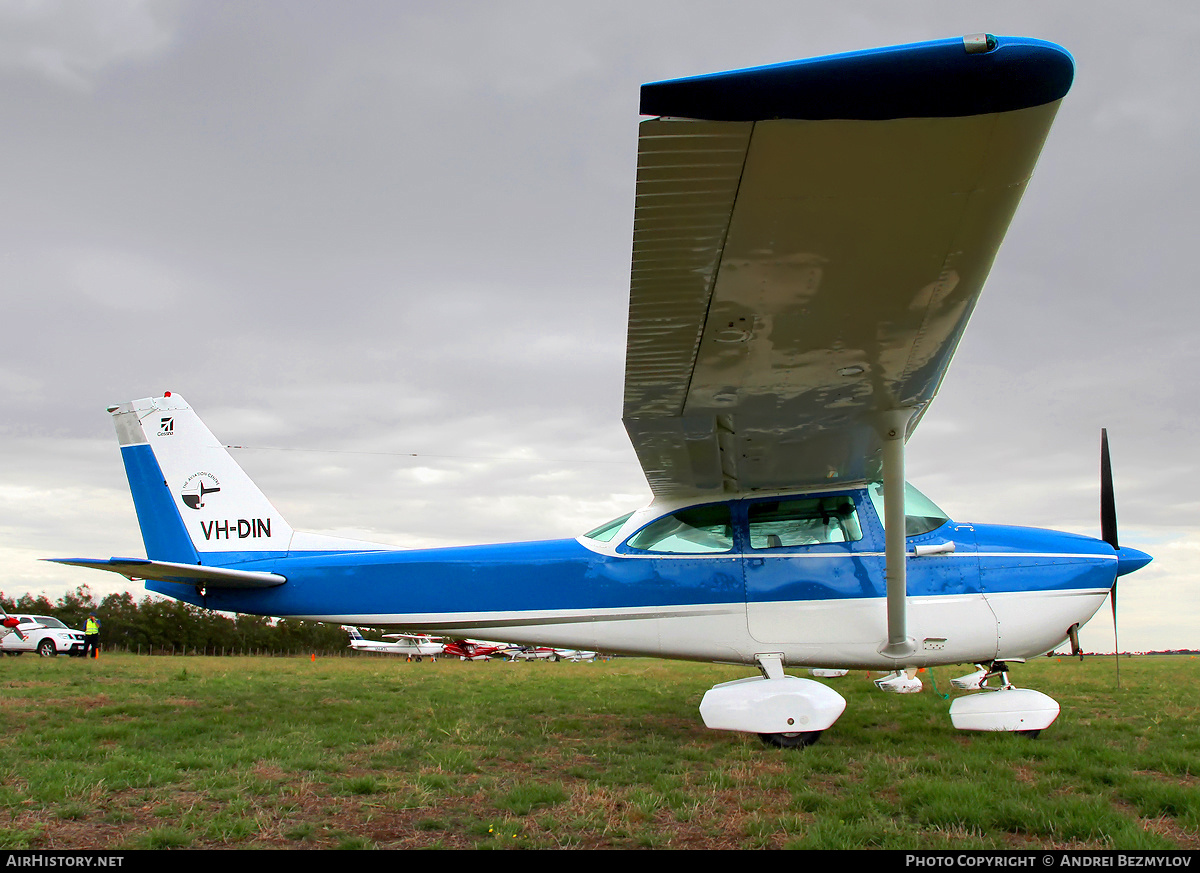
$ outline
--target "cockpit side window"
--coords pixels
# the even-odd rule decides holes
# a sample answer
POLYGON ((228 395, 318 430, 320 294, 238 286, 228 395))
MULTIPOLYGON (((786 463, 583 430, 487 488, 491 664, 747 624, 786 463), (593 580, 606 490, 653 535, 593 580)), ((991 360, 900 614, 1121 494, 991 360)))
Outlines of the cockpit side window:
POLYGON ((695 554, 727 552, 733 548, 733 532, 730 509, 727 504, 715 504, 684 509, 666 516, 648 525, 628 540, 626 544, 630 549, 663 553, 695 554))
POLYGON ((834 496, 793 498, 752 503, 748 509, 749 538, 752 549, 764 549, 859 541, 863 536, 853 498, 847 494, 834 496))
MULTIPOLYGON (((932 531, 949 521, 949 517, 933 502, 910 484, 906 482, 905 499, 906 527, 906 537, 912 537, 932 531)), ((883 486, 880 481, 868 485, 868 491, 877 513, 881 525, 885 525, 883 486)))

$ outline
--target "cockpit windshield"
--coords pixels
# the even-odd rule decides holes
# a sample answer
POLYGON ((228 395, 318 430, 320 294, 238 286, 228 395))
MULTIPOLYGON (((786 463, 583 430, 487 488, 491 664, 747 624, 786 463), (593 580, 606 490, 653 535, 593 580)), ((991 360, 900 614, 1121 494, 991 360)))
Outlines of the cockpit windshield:
POLYGON ((606 523, 583 535, 586 538, 601 542, 610 542, 627 520, 634 514, 630 512, 622 516, 606 523))
MULTIPOLYGON (((909 483, 906 483, 905 497, 906 537, 916 536, 934 530, 949 521, 949 517, 934 503, 909 483)), ((884 524, 883 484, 879 481, 868 485, 868 491, 881 524, 884 524)))
POLYGON ((663 517, 649 524, 628 540, 626 544, 632 550, 682 554, 725 552, 731 550, 734 544, 731 510, 728 504, 712 504, 686 508, 663 517))

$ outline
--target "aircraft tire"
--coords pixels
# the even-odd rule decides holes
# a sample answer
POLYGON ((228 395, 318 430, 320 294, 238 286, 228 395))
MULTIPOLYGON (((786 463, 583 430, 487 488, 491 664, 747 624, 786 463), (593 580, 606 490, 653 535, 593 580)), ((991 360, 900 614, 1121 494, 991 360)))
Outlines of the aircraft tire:
POLYGON ((821 735, 822 731, 812 731, 796 733, 760 733, 759 737, 764 744, 780 748, 796 749, 808 747, 816 742, 821 735))

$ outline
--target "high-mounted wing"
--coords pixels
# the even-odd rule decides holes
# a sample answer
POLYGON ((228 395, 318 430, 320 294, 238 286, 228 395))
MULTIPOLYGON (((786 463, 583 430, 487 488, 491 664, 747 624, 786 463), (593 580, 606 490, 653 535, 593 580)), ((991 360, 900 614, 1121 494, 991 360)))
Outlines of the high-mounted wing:
POLYGON ((937 391, 1073 74, 1071 55, 1056 45, 1036 40, 980 35, 644 85, 641 114, 661 116, 640 124, 624 421, 655 495, 700 495, 844 483, 879 478, 882 419, 889 410, 910 409, 909 435, 937 391))

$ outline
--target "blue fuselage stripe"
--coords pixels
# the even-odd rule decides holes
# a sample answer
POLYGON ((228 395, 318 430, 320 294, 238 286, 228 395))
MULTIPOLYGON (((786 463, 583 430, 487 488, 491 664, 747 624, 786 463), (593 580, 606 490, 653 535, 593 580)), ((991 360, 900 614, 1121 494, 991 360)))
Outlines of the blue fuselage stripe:
MULTIPOLYGON (((876 554, 773 557, 767 561, 737 554, 694 556, 617 556, 590 551, 574 539, 553 541, 426 550, 269 558, 236 565, 241 569, 275 572, 287 577, 287 584, 266 590, 209 589, 203 602, 190 586, 156 583, 156 590, 216 609, 276 615, 375 614, 424 614, 635 609, 647 607, 834 600, 884 596, 884 558, 876 554)), ((1087 538, 1069 538, 1070 551, 1045 549, 1053 538, 1037 537, 1038 554, 1003 550, 909 559, 909 595, 914 597, 1042 591, 1101 590, 1111 586, 1116 568, 1115 555, 1079 547, 1087 538)))

